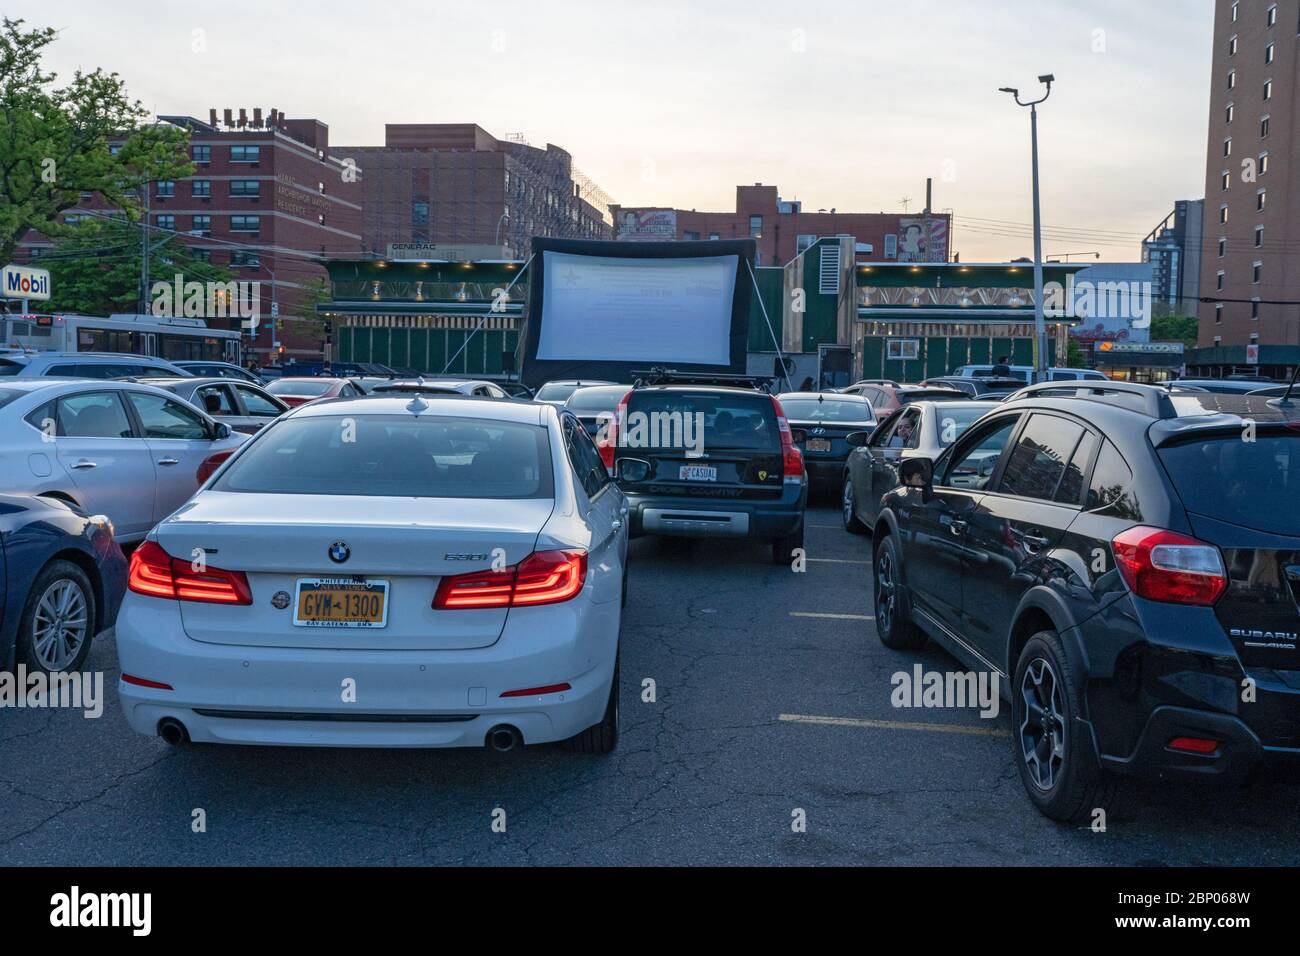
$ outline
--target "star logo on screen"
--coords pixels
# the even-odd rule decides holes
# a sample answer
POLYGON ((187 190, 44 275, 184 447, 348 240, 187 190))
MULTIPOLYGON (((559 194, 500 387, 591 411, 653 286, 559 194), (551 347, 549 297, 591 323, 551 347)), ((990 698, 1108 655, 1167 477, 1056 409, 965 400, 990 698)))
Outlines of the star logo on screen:
POLYGON ((567 285, 573 286, 580 282, 580 276, 575 270, 570 269, 563 275, 567 285))

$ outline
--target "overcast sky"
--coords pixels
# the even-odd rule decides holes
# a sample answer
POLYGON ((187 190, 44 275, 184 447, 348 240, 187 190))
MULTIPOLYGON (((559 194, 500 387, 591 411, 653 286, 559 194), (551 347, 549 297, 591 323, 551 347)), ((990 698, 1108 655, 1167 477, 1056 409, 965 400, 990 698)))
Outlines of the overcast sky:
POLYGON ((896 212, 923 207, 926 176, 935 178, 935 208, 956 214, 954 247, 967 262, 1030 255, 1029 116, 996 90, 1005 85, 1035 91, 1039 73, 1053 72, 1058 81, 1040 115, 1042 179, 1046 254, 1100 251, 1106 260, 1137 260, 1140 239, 1182 199, 1203 195, 1213 0, 910 0, 651 2, 318 0, 311 2, 84 0, 0 0, 0 13, 61 31, 47 64, 61 74, 100 66, 122 74, 132 95, 156 112, 207 116, 208 107, 278 107, 291 118, 315 116, 328 124, 333 145, 381 145, 386 122, 475 122, 499 137, 521 132, 533 145, 558 144, 618 203, 731 211, 737 184, 764 181, 811 209, 896 212))

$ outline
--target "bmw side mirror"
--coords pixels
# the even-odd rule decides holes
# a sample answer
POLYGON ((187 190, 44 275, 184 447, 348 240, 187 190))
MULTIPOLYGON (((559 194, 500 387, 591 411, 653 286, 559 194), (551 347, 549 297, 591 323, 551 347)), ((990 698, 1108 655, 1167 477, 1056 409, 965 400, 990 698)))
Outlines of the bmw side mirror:
POLYGON ((852 447, 864 447, 868 444, 871 435, 871 431, 859 431, 853 432, 846 436, 845 441, 852 447))
POLYGON ((643 460, 631 458, 621 458, 618 463, 617 474, 619 479, 633 483, 644 481, 649 475, 651 468, 650 463, 643 460))

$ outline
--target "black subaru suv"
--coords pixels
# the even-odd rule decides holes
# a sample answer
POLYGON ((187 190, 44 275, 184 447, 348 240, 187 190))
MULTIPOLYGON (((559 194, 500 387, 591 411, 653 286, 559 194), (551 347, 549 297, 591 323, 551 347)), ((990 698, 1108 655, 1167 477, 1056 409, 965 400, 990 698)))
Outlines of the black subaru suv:
POLYGON ((922 459, 884 499, 873 539, 876 624, 882 642, 893 648, 910 648, 933 638, 970 667, 995 672, 1012 708, 1014 759, 1031 800, 1049 817, 1072 821, 1096 806, 1118 774, 1168 778, 1248 778, 1264 766, 1294 774, 1300 758, 1300 386, 1290 398, 1171 392, 1149 386, 1111 382, 1033 385, 977 422, 933 463, 922 459))
POLYGON ((624 397, 604 434, 597 435, 598 447, 630 504, 629 534, 751 538, 770 543, 774 563, 789 563, 793 550, 803 547, 807 481, 803 457, 794 442, 806 436, 794 434, 777 399, 752 379, 730 376, 659 373, 637 383, 624 397))

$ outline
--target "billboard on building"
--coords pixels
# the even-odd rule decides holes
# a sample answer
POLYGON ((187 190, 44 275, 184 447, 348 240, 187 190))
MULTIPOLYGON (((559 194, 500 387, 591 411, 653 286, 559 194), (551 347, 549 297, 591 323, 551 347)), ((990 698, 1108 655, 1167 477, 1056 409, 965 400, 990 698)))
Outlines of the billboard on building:
POLYGON ((652 241, 671 241, 677 239, 677 222, 676 211, 671 209, 620 209, 616 225, 616 240, 623 241, 645 242, 652 241))
POLYGON ((1082 342, 1124 342, 1143 343, 1149 341, 1152 311, 1154 264, 1147 262, 1101 264, 1088 267, 1067 277, 1065 283, 1049 282, 1044 285, 1044 313, 1051 318, 1069 318, 1078 320, 1070 335, 1082 342))
POLYGON ((751 240, 633 243, 539 238, 533 238, 527 317, 521 336, 521 379, 532 387, 554 379, 587 379, 630 383, 635 373, 654 367, 739 374, 745 373, 755 243, 751 240))
POLYGON ((939 217, 900 218, 897 245, 897 261, 910 262, 946 262, 948 257, 948 227, 946 218, 939 217))

